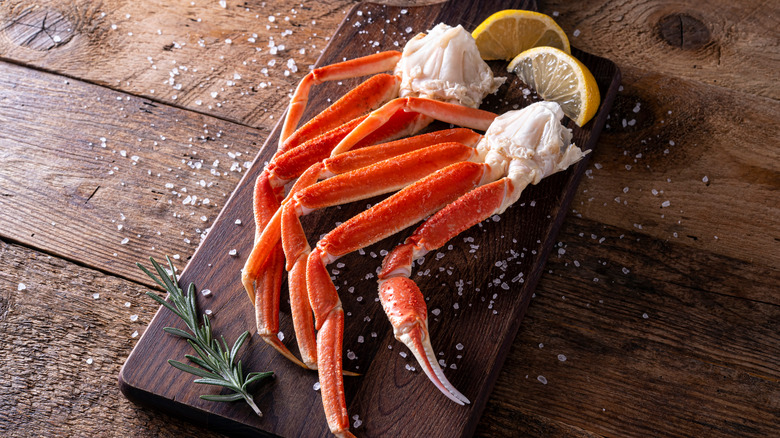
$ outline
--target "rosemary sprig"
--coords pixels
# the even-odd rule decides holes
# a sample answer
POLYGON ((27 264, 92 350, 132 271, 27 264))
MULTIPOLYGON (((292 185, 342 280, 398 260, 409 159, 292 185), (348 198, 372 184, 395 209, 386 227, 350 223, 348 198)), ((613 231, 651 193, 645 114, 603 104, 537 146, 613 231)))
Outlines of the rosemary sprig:
POLYGON ((172 275, 168 275, 162 266, 150 257, 151 262, 159 278, 138 262, 137 266, 169 293, 170 303, 151 292, 146 292, 149 296, 171 311, 184 321, 191 333, 172 327, 164 327, 164 331, 170 334, 185 338, 199 356, 185 355, 185 357, 200 367, 196 367, 174 360, 167 360, 171 366, 200 377, 193 382, 225 387, 234 393, 221 395, 201 395, 200 398, 205 400, 226 402, 244 399, 258 416, 263 416, 247 389, 250 384, 271 376, 274 372, 252 372, 244 376, 241 361, 235 362, 237 352, 249 336, 249 332, 245 331, 230 349, 223 336, 218 340, 213 337, 212 329, 208 316, 204 314, 202 326, 198 321, 194 285, 190 283, 187 294, 184 294, 178 283, 172 261, 166 256, 172 275))

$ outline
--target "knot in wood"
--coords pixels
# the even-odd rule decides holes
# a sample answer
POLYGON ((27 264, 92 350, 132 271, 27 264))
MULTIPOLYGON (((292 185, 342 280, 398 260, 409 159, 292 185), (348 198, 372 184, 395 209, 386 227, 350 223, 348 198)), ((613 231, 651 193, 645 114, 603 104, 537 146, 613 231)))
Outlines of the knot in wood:
POLYGON ((13 44, 35 50, 46 51, 64 45, 72 39, 75 33, 74 27, 70 21, 58 11, 32 6, 23 9, 7 22, 3 23, 1 29, 13 44))
POLYGON ((706 45, 710 40, 710 32, 704 23, 688 14, 680 13, 675 14, 667 15, 659 20, 660 37, 669 44, 675 47, 685 50, 696 50, 706 45))

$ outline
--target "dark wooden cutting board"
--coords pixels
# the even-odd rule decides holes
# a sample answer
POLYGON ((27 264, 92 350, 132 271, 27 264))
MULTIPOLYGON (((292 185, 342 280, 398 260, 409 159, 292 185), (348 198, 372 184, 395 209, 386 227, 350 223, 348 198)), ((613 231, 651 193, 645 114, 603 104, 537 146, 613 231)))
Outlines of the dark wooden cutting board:
MULTIPOLYGON (((345 324, 345 368, 363 375, 345 379, 346 395, 350 416, 363 423, 352 429, 357 436, 450 437, 472 435, 531 297, 587 162, 587 158, 577 165, 526 190, 519 202, 500 217, 489 219, 452 240, 450 247, 430 253, 414 277, 426 296, 433 347, 446 364, 445 373, 453 384, 473 402, 465 408, 450 402, 430 383, 404 345, 397 342, 377 300, 375 272, 383 259, 379 251, 392 249, 414 230, 410 229, 367 248, 363 254, 352 254, 331 265, 347 316, 345 324)), ((200 401, 199 394, 218 392, 216 388, 191 383, 194 378, 166 364, 167 359, 183 360, 191 349, 184 341, 161 332, 164 326, 184 327, 167 309, 158 312, 122 368, 118 381, 124 394, 137 403, 176 414, 227 433, 298 437, 329 436, 319 393, 312 388, 318 379, 316 372, 303 370, 280 356, 254 335, 241 352, 245 371, 275 371, 275 381, 258 389, 255 398, 265 417, 258 418, 246 404, 200 401)), ((252 191, 254 180, 277 147, 278 125, 182 274, 179 282, 214 292, 210 297, 197 296, 200 310, 211 309, 214 331, 233 340, 244 330, 254 331, 254 310, 240 282, 240 271, 253 243, 252 191)), ((388 49, 400 50, 408 39, 440 22, 463 26, 470 31, 491 14, 502 9, 536 9, 534 1, 454 1, 422 7, 395 7, 361 3, 350 11, 318 61, 319 66, 388 49)), ((620 74, 613 62, 572 49, 574 55, 584 62, 596 77, 602 96, 601 108, 594 119, 581 129, 567 120, 579 147, 593 149, 619 86, 620 74)), ((374 199, 312 214, 302 220, 312 243, 336 225, 378 201, 374 199)), ((513 75, 506 75, 504 62, 490 63, 496 74, 509 77, 507 83, 481 107, 498 113, 528 105, 533 100, 523 96, 523 84, 513 75)), ((322 84, 313 91, 306 119, 333 101, 359 81, 322 84)), ((297 354, 284 284, 282 292, 281 328, 287 345, 297 354)))

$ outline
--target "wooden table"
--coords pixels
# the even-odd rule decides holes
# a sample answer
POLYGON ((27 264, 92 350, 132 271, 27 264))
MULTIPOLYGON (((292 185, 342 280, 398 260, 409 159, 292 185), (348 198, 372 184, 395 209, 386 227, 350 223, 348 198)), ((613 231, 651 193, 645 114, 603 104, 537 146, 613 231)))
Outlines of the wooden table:
MULTIPOLYGON (((541 1, 540 10, 555 17, 576 47, 616 61, 623 73, 623 87, 568 216, 477 431, 477 436, 649 436, 770 436, 780 424, 780 343, 778 172, 780 35, 775 24, 780 8, 772 3, 711 1, 688 5, 654 0, 594 1, 588 2, 541 1)), ((8 0, 0 3, 0 358, 0 436, 207 436, 212 434, 180 420, 132 405, 120 393, 115 381, 121 365, 158 307, 143 295, 153 285, 133 264, 150 256, 173 255, 183 267, 285 109, 287 95, 313 63, 353 2, 338 0, 290 5, 278 0, 241 2, 229 1, 109 2, 8 0)))

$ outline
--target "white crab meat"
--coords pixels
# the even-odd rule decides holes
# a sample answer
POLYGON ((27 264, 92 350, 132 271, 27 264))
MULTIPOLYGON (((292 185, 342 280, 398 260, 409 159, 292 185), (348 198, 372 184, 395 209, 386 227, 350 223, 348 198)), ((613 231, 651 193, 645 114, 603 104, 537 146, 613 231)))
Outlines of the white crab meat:
POLYGON ((421 97, 458 104, 474 108, 478 108, 484 97, 496 91, 506 78, 495 78, 490 68, 481 58, 473 37, 459 25, 455 28, 441 23, 425 34, 419 34, 407 43, 395 70, 395 75, 402 77, 399 97, 421 97))
POLYGON ((572 131, 561 124, 564 114, 559 104, 555 102, 537 102, 521 110, 508 112, 496 118, 487 131, 484 137, 477 146, 480 156, 491 167, 491 174, 488 178, 493 180, 506 176, 511 180, 515 188, 514 192, 504 200, 501 212, 518 199, 524 187, 530 184, 536 184, 544 178, 556 172, 564 170, 581 159, 586 153, 572 143, 572 131))

